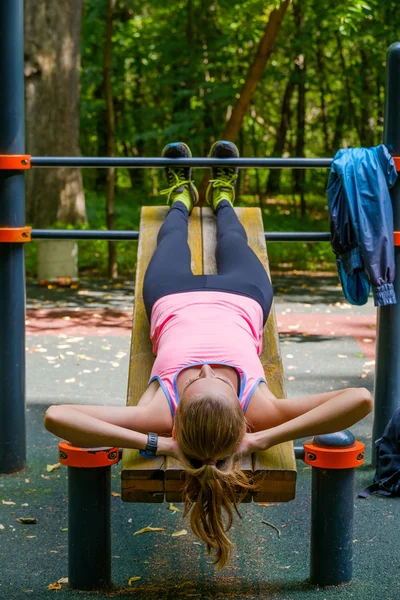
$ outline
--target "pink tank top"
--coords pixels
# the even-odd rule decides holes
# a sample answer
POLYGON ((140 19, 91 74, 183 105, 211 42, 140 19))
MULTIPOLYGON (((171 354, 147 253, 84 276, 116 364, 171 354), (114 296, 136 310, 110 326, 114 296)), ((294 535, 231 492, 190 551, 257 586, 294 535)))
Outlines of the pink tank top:
POLYGON ((153 352, 156 356, 149 383, 158 380, 167 398, 173 416, 179 401, 177 386, 177 377, 181 370, 193 366, 205 364, 218 364, 233 367, 240 376, 239 402, 245 412, 253 393, 261 381, 266 382, 263 368, 259 356, 262 350, 263 322, 262 309, 258 302, 251 298, 231 293, 214 291, 195 291, 168 295, 161 298, 154 304, 151 317, 151 337, 153 352))

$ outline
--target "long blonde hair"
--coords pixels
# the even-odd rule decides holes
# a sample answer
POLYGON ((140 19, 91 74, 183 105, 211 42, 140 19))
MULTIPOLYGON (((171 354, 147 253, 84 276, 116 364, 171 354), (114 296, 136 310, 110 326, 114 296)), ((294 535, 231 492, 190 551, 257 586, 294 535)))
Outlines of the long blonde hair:
POLYGON ((187 476, 183 494, 185 504, 184 517, 191 509, 190 520, 191 527, 195 535, 206 543, 208 554, 215 553, 213 563, 219 571, 229 559, 232 543, 226 535, 233 523, 233 509, 240 516, 237 505, 249 490, 255 488, 247 476, 235 465, 232 455, 239 445, 246 431, 246 421, 239 402, 234 403, 230 397, 223 394, 209 394, 205 395, 195 395, 180 402, 176 411, 174 423, 176 439, 180 447, 187 476), (212 464, 204 464, 205 459, 212 464))

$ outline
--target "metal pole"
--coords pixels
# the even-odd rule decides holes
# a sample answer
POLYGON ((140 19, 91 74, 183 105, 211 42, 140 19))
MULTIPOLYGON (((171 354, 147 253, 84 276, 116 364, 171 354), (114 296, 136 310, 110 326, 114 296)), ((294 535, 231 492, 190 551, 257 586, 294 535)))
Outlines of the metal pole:
MULTIPOLYGON (((17 471, 24 467, 26 458, 25 418, 25 284, 24 248, 22 243, 0 243, 0 472, 9 473, 17 471)), ((1 0, 0 8, 0 154, 24 154, 24 81, 23 44, 23 0, 1 0)), ((24 180, 23 171, 0 170, 0 227, 8 228, 25 226, 24 180)))
POLYGON ((332 159, 328 158, 239 158, 230 159, 200 158, 172 159, 158 157, 143 157, 135 158, 113 157, 31 157, 31 167, 58 167, 105 168, 112 167, 139 168, 158 168, 176 166, 186 166, 202 168, 209 168, 215 166, 234 166, 240 168, 294 168, 298 169, 315 168, 321 168, 325 169, 330 168, 332 159))
MULTIPOLYGON (((398 304, 379 307, 377 311, 377 339, 376 362, 375 402, 375 412, 372 438, 373 442, 381 437, 388 422, 395 411, 400 405, 400 248, 398 245, 395 249, 395 264, 396 274, 394 285, 398 304)), ((388 50, 387 57, 385 94, 384 142, 393 155, 400 155, 400 116, 399 112, 400 100, 400 41, 391 45, 388 50)), ((400 231, 400 176, 391 191, 394 217, 394 231, 400 231)), ((375 449, 373 446, 372 459, 373 465, 375 465, 375 449)))
MULTIPOLYGON (((355 468, 334 468, 313 466, 312 471, 311 541, 310 554, 310 581, 315 584, 322 585, 336 585, 352 580, 354 515, 354 494, 355 468)), ((354 447, 355 439, 352 433, 348 430, 337 433, 315 436, 313 449, 323 448, 328 449, 342 449, 354 447)), ((307 459, 314 460, 312 452, 308 451, 306 446, 307 459)), ((307 460, 308 464, 313 464, 307 460)))
POLYGON ((83 468, 68 466, 68 577, 70 586, 74 589, 83 590, 92 590, 106 587, 111 585, 111 467, 83 468))
MULTIPOLYGON (((119 241, 138 240, 139 236, 139 231, 121 230, 59 230, 34 229, 31 232, 32 239, 58 239, 95 240, 114 240, 119 241)), ((297 242, 301 241, 314 242, 326 242, 330 241, 330 234, 327 232, 264 232, 265 237, 268 242, 289 241, 297 242)))

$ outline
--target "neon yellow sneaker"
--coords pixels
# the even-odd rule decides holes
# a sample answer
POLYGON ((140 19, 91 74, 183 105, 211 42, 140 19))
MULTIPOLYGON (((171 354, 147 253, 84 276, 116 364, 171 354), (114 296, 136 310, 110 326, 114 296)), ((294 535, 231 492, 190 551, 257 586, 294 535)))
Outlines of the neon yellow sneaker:
MULTIPOLYGON (((235 188, 238 175, 238 168, 233 167, 217 166, 212 169, 212 178, 209 182, 206 192, 206 201, 212 208, 215 211, 220 201, 227 200, 233 206, 235 198, 235 188)), ((227 141, 217 141, 212 147, 209 154, 209 158, 239 158, 239 152, 234 143, 227 141)))
MULTIPOLYGON (((172 204, 177 201, 183 202, 188 209, 189 214, 197 203, 199 198, 198 192, 191 178, 192 169, 189 167, 170 166, 165 168, 165 174, 169 188, 160 191, 161 196, 167 194, 167 204, 172 204)), ((167 144, 163 150, 162 157, 178 159, 181 158, 191 158, 192 154, 189 147, 185 144, 181 142, 167 144)))

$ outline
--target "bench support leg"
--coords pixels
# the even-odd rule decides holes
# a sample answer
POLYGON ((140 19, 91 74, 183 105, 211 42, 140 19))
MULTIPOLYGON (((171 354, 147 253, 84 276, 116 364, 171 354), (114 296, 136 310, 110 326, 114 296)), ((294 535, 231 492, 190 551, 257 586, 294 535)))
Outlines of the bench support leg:
POLYGON ((68 467, 68 572, 69 584, 73 589, 88 590, 103 588, 111 585, 111 466, 91 468, 68 467))

